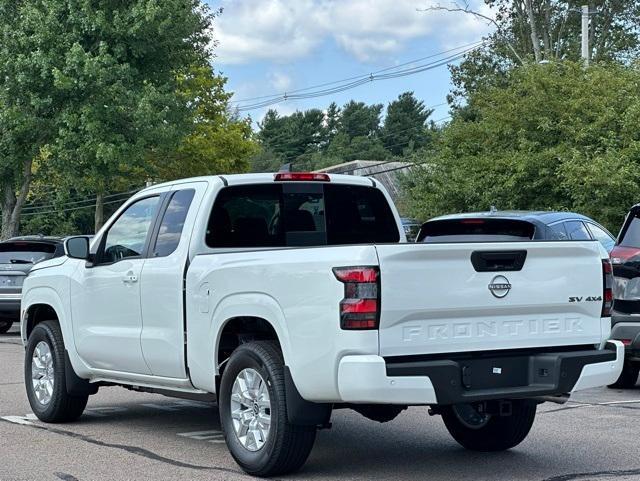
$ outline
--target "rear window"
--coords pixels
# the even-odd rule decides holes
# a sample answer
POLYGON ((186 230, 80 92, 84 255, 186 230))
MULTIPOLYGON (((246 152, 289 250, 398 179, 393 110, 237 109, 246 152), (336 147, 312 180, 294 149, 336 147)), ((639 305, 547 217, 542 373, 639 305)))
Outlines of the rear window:
POLYGON ((533 239, 535 226, 528 221, 505 219, 481 219, 466 218, 460 219, 435 220, 427 222, 422 226, 416 242, 431 243, 429 242, 494 242, 525 241, 533 239))
POLYGON ((625 247, 629 247, 640 248, 640 220, 637 215, 629 214, 633 217, 627 223, 626 229, 624 227, 619 245, 625 247))
POLYGON ((395 218, 382 192, 372 187, 317 183, 304 183, 293 182, 280 184, 263 184, 223 188, 214 204, 208 226, 206 242, 209 247, 283 247, 398 242, 400 237, 395 218))
POLYGON ((36 263, 53 257, 56 249, 56 245, 44 243, 38 243, 18 242, 8 242, 0 243, 0 264, 17 264, 36 263))

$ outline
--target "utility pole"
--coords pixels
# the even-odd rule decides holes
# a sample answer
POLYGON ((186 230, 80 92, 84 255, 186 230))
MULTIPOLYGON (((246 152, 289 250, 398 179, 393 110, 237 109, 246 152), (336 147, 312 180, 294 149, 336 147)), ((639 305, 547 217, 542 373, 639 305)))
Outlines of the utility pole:
POLYGON ((584 61, 585 66, 589 66, 590 55, 589 44, 589 18, 590 16, 589 5, 582 5, 582 17, 581 40, 581 55, 584 61))

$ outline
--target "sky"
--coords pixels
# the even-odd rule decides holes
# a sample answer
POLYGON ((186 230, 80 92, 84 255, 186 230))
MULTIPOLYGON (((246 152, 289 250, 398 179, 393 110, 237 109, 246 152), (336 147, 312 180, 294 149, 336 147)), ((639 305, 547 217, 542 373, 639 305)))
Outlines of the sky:
MULTIPOLYGON (((222 8, 222 14, 214 21, 214 67, 228 78, 227 90, 234 92, 232 106, 246 107, 256 102, 253 98, 279 94, 356 76, 364 76, 382 70, 476 42, 492 29, 487 23, 469 14, 438 11, 419 11, 438 3, 428 0, 206 0, 212 9, 222 8)), ((370 104, 381 103, 386 106, 405 91, 413 91, 426 105, 435 109, 430 119, 437 120, 448 117, 446 96, 451 87, 449 72, 445 65, 427 71, 400 78, 370 82, 347 91, 318 98, 282 101, 272 106, 282 115, 311 108, 325 109, 333 101, 341 105, 352 99, 370 104)), ((263 117, 268 107, 242 111, 257 122, 263 117)), ((470 6, 490 15, 482 0, 469 0, 470 6)), ((430 62, 461 51, 456 51, 407 65, 409 67, 430 62)), ((442 0, 441 5, 453 6, 452 0, 442 0)))

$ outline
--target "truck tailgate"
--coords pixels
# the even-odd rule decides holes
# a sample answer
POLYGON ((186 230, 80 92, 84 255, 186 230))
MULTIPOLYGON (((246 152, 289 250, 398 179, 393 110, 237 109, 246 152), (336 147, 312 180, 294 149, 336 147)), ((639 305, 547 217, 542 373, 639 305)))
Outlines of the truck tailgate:
POLYGON ((536 242, 377 245, 381 276, 381 313, 379 335, 381 356, 395 356, 590 344, 600 343, 601 337, 601 315, 603 287, 602 263, 598 244, 594 241, 570 242, 536 242))

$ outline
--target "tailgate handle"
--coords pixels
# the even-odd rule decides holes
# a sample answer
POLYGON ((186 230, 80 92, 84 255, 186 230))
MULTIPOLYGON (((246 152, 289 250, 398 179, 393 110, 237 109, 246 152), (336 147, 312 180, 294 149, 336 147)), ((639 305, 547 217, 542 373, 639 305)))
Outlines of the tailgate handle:
POLYGON ((517 271, 521 270, 525 262, 527 254, 527 250, 520 250, 516 251, 474 251, 471 255, 471 261, 476 272, 494 272, 517 271))

